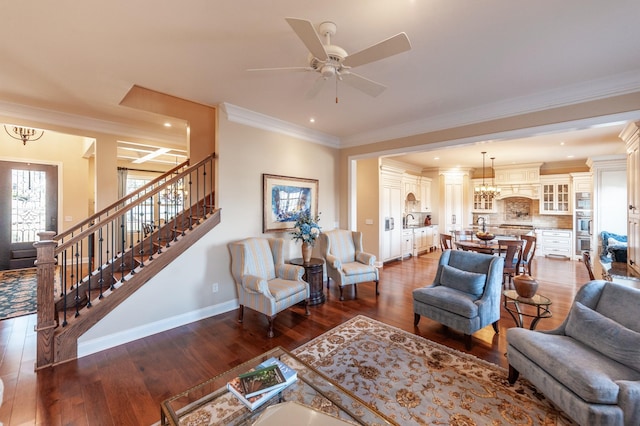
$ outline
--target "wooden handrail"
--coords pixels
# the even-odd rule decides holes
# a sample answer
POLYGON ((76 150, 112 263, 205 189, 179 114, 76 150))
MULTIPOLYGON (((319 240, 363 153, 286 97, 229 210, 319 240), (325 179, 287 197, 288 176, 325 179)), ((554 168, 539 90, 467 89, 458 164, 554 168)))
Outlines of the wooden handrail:
MULTIPOLYGON (((126 206, 116 210, 116 214, 108 215, 108 211, 119 205, 123 204, 124 198, 120 201, 112 204, 98 213, 93 215, 94 222, 83 221, 84 224, 89 226, 78 234, 73 236, 71 239, 59 244, 56 250, 57 254, 77 243, 93 233, 95 229, 94 225, 100 224, 104 225, 119 219, 129 211, 133 209, 145 201, 150 197, 165 189, 165 187, 174 183, 196 170, 204 164, 214 158, 215 154, 211 154, 194 165, 189 167, 165 182, 151 191, 145 193, 145 197, 136 200, 126 204, 126 206), (99 218, 106 214, 110 218, 95 221, 96 218, 99 218)), ((172 173, 175 173, 176 167, 153 181, 156 183, 172 173)), ((73 229, 77 230, 82 228, 76 225, 73 229)), ((150 183, 141 188, 149 187, 150 183)), ((58 235, 54 239, 59 241, 58 235)), ((188 160, 182 164, 186 165, 188 160)), ((71 234, 68 231, 66 235, 71 234)))
POLYGON ((94 214, 86 219, 54 237, 56 241, 62 240, 67 236, 86 226, 88 226, 105 214, 109 211, 115 209, 119 206, 127 203, 127 200, 139 196, 139 194, 145 191, 150 187, 155 185, 167 176, 172 174, 184 167, 188 166, 190 160, 188 158, 186 161, 176 166, 144 185, 103 209, 99 212, 94 214))

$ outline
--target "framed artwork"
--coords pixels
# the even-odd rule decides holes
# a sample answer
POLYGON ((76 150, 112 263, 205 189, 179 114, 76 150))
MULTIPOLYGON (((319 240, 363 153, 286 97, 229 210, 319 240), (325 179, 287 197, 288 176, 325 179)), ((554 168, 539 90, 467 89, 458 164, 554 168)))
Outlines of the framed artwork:
POLYGON ((318 213, 318 180, 275 175, 263 174, 263 232, 280 232, 293 230, 298 217, 304 214, 314 218, 318 213))

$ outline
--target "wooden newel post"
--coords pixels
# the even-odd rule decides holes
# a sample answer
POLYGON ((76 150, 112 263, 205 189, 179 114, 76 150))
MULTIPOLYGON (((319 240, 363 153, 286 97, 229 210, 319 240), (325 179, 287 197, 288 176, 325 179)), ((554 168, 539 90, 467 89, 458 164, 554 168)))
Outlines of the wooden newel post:
POLYGON ((55 315, 55 305, 54 282, 56 262, 55 255, 55 249, 58 243, 52 238, 57 234, 51 230, 38 233, 40 241, 34 243, 37 253, 35 264, 37 268, 37 324, 35 330, 37 334, 37 349, 35 370, 37 370, 53 365, 54 361, 54 350, 53 346, 54 330, 56 326, 55 315))

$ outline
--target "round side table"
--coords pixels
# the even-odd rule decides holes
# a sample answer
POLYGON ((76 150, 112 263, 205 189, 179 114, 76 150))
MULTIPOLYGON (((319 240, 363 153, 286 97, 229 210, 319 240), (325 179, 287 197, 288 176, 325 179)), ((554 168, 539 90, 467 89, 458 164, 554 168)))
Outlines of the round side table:
POLYGON ((305 263, 302 258, 297 258, 290 260, 291 264, 304 267, 305 271, 303 278, 310 286, 310 290, 309 305, 316 305, 324 303, 326 299, 323 289, 324 278, 323 271, 324 260, 319 258, 311 258, 309 262, 305 263))
POLYGON ((550 299, 539 294, 535 294, 532 298, 524 298, 518 295, 515 290, 503 290, 504 302, 504 307, 514 320, 517 326, 522 328, 524 325, 523 316, 532 318, 530 329, 534 330, 539 320, 545 318, 550 318, 552 314, 549 307, 552 303, 550 299), (529 306, 533 307, 532 312, 523 312, 523 306, 529 306))

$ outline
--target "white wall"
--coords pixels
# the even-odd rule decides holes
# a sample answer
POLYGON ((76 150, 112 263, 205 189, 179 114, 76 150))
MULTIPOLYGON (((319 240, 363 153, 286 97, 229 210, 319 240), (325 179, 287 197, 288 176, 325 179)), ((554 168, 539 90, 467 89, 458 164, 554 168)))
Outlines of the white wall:
MULTIPOLYGON (((337 186, 338 150, 277 133, 229 122, 221 111, 219 118, 218 145, 218 197, 222 220, 220 224, 168 266, 79 339, 79 356, 85 355, 236 308, 237 304, 237 293, 230 270, 229 242, 252 236, 262 236, 262 173, 319 179, 319 210, 321 217, 320 225, 324 230, 332 229, 337 222, 337 186), (219 293, 212 293, 212 283, 219 283, 219 293)), ((300 256, 299 244, 295 244, 287 233, 266 235, 284 237, 288 242, 289 258, 300 256)), ((314 256, 319 255, 317 246, 314 256)))

